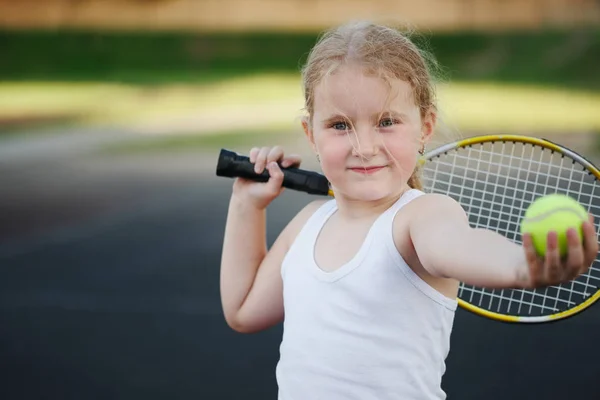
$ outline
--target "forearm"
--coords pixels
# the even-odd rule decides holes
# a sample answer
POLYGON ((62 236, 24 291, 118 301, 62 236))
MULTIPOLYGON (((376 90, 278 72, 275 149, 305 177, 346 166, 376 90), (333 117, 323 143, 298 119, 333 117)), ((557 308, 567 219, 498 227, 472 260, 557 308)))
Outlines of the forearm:
POLYGON ((266 209, 256 209, 253 205, 242 202, 233 195, 230 201, 223 245, 220 276, 220 285, 222 305, 226 320, 229 320, 235 316, 244 302, 254 282, 259 266, 267 254, 266 233, 266 209))
POLYGON ((498 233, 484 229, 465 228, 448 235, 448 240, 443 247, 446 256, 438 252, 435 268, 440 270, 446 276, 474 286, 494 288, 505 288, 524 287, 528 281, 528 271, 526 258, 523 248, 519 245, 510 241, 498 233))

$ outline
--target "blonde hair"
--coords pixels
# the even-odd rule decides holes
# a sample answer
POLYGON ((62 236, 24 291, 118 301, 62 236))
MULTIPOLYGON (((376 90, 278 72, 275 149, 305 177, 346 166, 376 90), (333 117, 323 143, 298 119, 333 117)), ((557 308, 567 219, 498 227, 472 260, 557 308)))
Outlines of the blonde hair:
MULTIPOLYGON (((428 62, 435 67, 435 62, 431 56, 417 47, 409 37, 398 30, 390 27, 369 22, 352 22, 327 31, 321 36, 309 54, 306 63, 302 69, 302 77, 306 111, 310 121, 314 112, 314 95, 315 89, 322 80, 342 65, 352 63, 363 67, 367 73, 380 76, 385 80, 400 79, 409 83, 413 89, 414 102, 419 107, 422 118, 432 110, 437 110, 435 87, 428 62)), ((410 188, 423 189, 421 179, 418 164, 408 182, 410 188)))

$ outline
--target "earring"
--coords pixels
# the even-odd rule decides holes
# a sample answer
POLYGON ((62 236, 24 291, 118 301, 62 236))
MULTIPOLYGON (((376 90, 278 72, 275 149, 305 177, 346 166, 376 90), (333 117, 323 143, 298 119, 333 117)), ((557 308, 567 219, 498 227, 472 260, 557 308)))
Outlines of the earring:
POLYGON ((419 154, 422 155, 426 154, 425 153, 425 145, 422 145, 421 149, 419 150, 419 154))
POLYGON ((319 154, 316 154, 316 158, 319 163, 320 161, 320 159, 319 154))

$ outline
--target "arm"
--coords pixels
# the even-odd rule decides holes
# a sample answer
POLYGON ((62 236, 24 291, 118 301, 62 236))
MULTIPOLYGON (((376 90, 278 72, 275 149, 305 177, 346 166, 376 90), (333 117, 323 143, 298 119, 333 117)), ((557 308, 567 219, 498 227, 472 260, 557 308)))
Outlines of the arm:
POLYGON ((409 224, 409 231, 416 253, 427 272, 435 276, 455 279, 474 286, 494 288, 529 288, 549 285, 570 280, 587 269, 595 257, 595 251, 597 244, 593 238, 595 234, 589 223, 584 225, 585 239, 585 253, 574 231, 569 234, 569 259, 560 261, 556 244, 556 235, 550 236, 548 253, 544 261, 536 255, 529 236, 525 236, 523 246, 514 243, 498 233, 485 229, 472 228, 462 207, 450 197, 439 195, 426 195, 419 199, 419 209, 409 224))
POLYGON ((231 328, 239 332, 250 333, 266 329, 282 321, 284 314, 283 309, 282 282, 280 272, 281 263, 291 244, 306 220, 323 201, 316 201, 306 206, 285 228, 274 243, 270 250, 267 250, 266 239, 266 210, 259 208, 232 196, 226 225, 221 265, 221 300, 226 321, 231 328))

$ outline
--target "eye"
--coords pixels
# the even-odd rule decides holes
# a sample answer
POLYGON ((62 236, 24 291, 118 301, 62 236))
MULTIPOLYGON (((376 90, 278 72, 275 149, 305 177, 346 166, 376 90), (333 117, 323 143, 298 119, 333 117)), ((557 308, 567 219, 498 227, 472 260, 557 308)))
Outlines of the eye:
POLYGON ((400 122, 391 118, 385 118, 380 121, 379 126, 385 128, 391 127, 396 124, 400 122))
POLYGON ((346 122, 342 121, 338 121, 331 124, 331 127, 336 130, 340 130, 344 131, 348 130, 348 125, 346 122))

